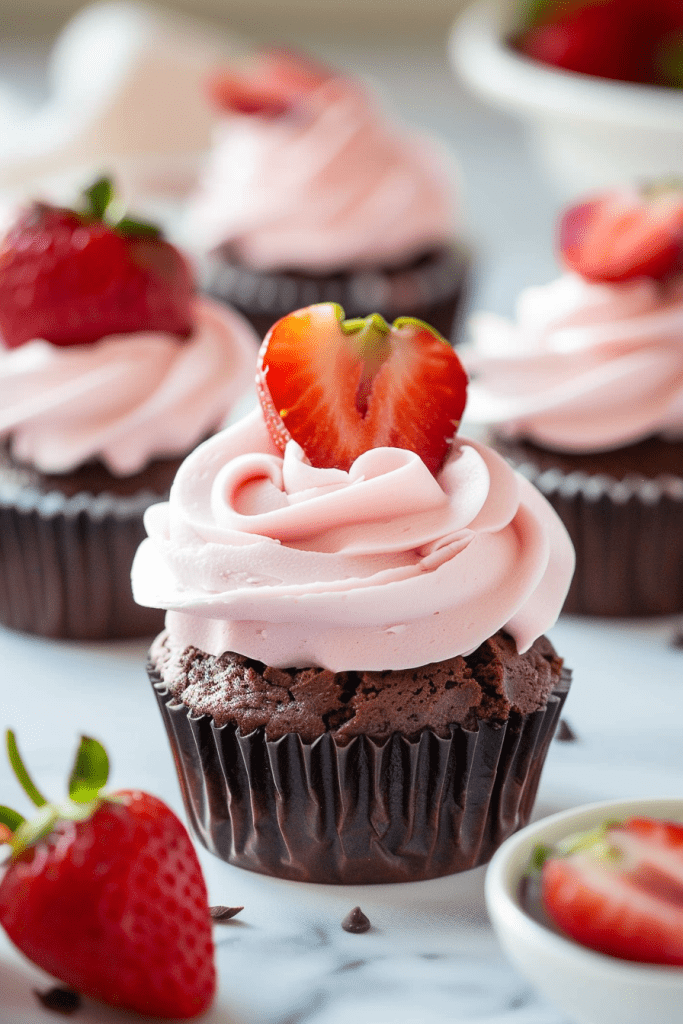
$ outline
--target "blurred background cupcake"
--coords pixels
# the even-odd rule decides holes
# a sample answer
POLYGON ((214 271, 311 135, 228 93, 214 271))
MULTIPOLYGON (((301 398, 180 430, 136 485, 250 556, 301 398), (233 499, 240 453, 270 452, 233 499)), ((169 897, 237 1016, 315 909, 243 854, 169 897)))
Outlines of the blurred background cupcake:
POLYGON ((183 456, 224 422, 234 404, 249 390, 255 337, 251 327, 236 312, 196 296, 190 268, 183 256, 150 225, 125 218, 108 221, 112 196, 111 183, 103 178, 89 190, 79 211, 37 202, 22 212, 0 248, 0 572, 0 621, 15 628, 55 637, 96 639, 150 634, 160 627, 161 616, 135 607, 130 590, 130 569, 135 549, 144 535, 142 515, 147 506, 165 496, 183 456))
POLYGON ((398 315, 412 315, 433 324, 446 338, 454 338, 465 295, 468 259, 458 236, 455 168, 445 148, 429 136, 410 130, 383 110, 376 96, 360 81, 283 50, 268 50, 242 71, 227 71, 211 80, 213 102, 225 113, 197 191, 188 204, 179 237, 200 257, 200 278, 207 292, 237 307, 263 336, 273 322, 290 311, 320 301, 338 301, 349 316, 363 315, 370 307, 391 321, 398 315))
POLYGON ((548 497, 568 528, 577 552, 577 569, 564 609, 568 611, 609 616, 669 614, 683 611, 683 189, 665 184, 641 189, 627 188, 596 196, 566 211, 559 227, 559 252, 568 272, 548 285, 525 289, 519 299, 515 323, 491 314, 477 314, 471 321, 472 344, 463 357, 472 377, 468 415, 470 422, 491 427, 496 446, 548 497))

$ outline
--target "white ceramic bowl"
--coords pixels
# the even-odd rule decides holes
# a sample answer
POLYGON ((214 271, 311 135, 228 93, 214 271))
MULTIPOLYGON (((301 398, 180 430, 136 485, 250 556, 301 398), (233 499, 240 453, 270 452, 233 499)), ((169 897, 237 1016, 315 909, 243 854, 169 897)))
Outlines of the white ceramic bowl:
POLYGON ((564 200, 610 184, 675 175, 683 177, 683 90, 618 82, 556 69, 525 58, 505 43, 514 31, 521 6, 517 0, 476 0, 456 22, 451 35, 450 52, 453 65, 472 90, 491 103, 520 116, 529 129, 530 140, 564 200))
POLYGON ((497 934, 510 959, 547 999, 557 1005, 577 1024, 680 1024, 683 1020, 683 968, 654 967, 625 961, 597 953, 566 939, 537 922, 522 909, 519 898, 520 882, 528 866, 532 852, 539 843, 550 845, 573 833, 594 827, 609 819, 620 820, 636 815, 644 815, 683 822, 683 798, 611 801, 583 806, 551 816, 526 827, 506 841, 495 854, 489 866, 485 883, 487 907, 497 934))

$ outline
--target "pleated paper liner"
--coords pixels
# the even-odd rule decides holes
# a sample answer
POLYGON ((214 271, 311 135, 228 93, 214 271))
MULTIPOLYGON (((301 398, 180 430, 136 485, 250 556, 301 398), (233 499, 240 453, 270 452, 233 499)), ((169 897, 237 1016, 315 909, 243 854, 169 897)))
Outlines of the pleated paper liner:
POLYGON ((605 475, 542 468, 527 460, 521 462, 513 458, 512 464, 543 493, 560 517, 569 533, 576 552, 576 569, 564 607, 564 612, 609 617, 640 617, 677 614, 683 611, 683 476, 663 475, 650 479, 632 474, 621 480, 605 475))
POLYGON ((214 854, 236 866, 285 879, 322 883, 355 884, 416 881, 463 871, 485 863, 504 840, 529 820, 543 765, 569 687, 570 673, 565 669, 545 708, 525 715, 513 713, 505 724, 480 721, 475 732, 453 724, 447 740, 426 729, 413 741, 395 732, 382 743, 357 735, 345 746, 338 746, 329 732, 307 744, 295 732, 269 742, 262 727, 243 737, 232 723, 216 728, 210 715, 197 716, 173 697, 151 664, 148 669, 168 734, 190 823, 199 840, 214 854))
POLYGON ((145 535, 142 515, 148 506, 163 499, 149 492, 130 497, 84 494, 69 497, 56 491, 45 493, 30 487, 5 493, 0 486, 0 622, 12 628, 54 638, 92 640, 149 636, 163 628, 164 613, 156 609, 140 608, 132 599, 130 573, 134 555, 145 535))
POLYGON ((230 258, 229 250, 220 249, 201 260, 199 272, 201 285, 208 294, 238 309, 251 322, 261 339, 278 319, 295 310, 320 302, 336 302, 342 306, 347 318, 364 317, 373 312, 381 313, 390 323, 399 316, 412 316, 431 324, 447 339, 456 342, 468 300, 469 258, 458 249, 443 249, 427 254, 405 268, 360 270, 321 276, 294 272, 256 272, 242 266, 230 258))

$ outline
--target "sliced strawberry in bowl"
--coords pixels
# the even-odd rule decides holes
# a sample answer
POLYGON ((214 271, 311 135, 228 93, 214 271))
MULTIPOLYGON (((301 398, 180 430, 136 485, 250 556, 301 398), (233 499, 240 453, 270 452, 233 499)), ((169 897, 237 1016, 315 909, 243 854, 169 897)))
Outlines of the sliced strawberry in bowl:
POLYGON ((621 959, 653 964, 683 966, 683 824, 648 818, 632 818, 623 823, 615 823, 573 836, 544 854, 541 881, 543 906, 556 926, 575 941, 596 951, 621 959))
POLYGON ((399 318, 390 326, 377 313, 361 319, 344 320, 344 311, 334 303, 323 303, 299 310, 279 320, 266 335, 259 354, 257 386, 266 424, 274 442, 282 451, 291 438, 301 445, 310 462, 316 467, 348 470, 361 453, 375 447, 397 447, 417 452, 433 474, 439 471, 459 424, 466 401, 467 376, 456 354, 444 339, 427 324, 412 318, 399 318))
POLYGON ((599 283, 617 282, 645 276, 660 280, 683 270, 683 185, 663 183, 640 190, 635 189, 610 192, 598 195, 567 210, 560 220, 558 243, 560 258, 567 268, 575 271, 587 280, 599 283))

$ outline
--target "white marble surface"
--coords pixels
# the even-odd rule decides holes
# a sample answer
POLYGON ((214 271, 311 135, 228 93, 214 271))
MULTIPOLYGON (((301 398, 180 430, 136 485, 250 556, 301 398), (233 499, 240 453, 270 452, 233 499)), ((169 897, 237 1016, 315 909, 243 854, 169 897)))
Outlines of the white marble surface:
MULTIPOLYGON (((212 902, 246 908, 232 923, 215 927, 221 992, 208 1020, 214 1024, 418 1024, 453 1022, 488 1024, 568 1024, 561 1015, 536 996, 506 961, 489 926, 483 900, 483 869, 435 881, 394 886, 334 887, 282 882, 233 868, 200 851, 212 902), (350 935, 340 928, 342 917, 359 903, 374 925, 367 935, 350 935)), ((578 737, 577 743, 552 743, 537 804, 538 815, 586 801, 629 796, 670 796, 683 792, 683 765, 679 756, 683 715, 683 652, 669 643, 676 624, 603 624, 567 618, 556 626, 551 637, 574 670, 574 683, 564 713, 578 737)), ((172 761, 144 669, 145 643, 97 644, 54 643, 0 630, 0 662, 4 667, 1 723, 16 728, 25 757, 43 791, 61 795, 79 731, 99 737, 112 754, 114 787, 139 786, 158 794, 182 814, 172 761)), ((47 982, 0 938, 0 1005, 2 1024, 46 1024, 52 1017, 39 1007, 30 990, 47 982)), ((26 810, 26 800, 5 763, 0 762, 1 801, 26 810)), ((133 1019, 87 1002, 74 1019, 84 1024, 133 1019)))
MULTIPOLYGON (((489 927, 483 900, 483 870, 413 885, 340 888, 281 882, 232 868, 201 851, 212 902, 245 907, 235 922, 216 928, 221 992, 207 1020, 216 1024, 436 1024, 567 1024, 565 1019, 535 994, 507 963, 489 927), (349 935, 340 928, 342 917, 359 903, 374 925, 366 935, 349 935)), ((595 798, 681 794, 683 783, 680 749, 683 714, 683 653, 669 644, 675 625, 602 624, 568 619, 557 626, 552 638, 576 673, 565 714, 580 739, 572 744, 552 743, 537 806, 539 815, 595 798)), ((556 203, 527 155, 517 125, 474 104, 453 83, 445 57, 445 42, 441 50, 380 52, 369 45, 352 53, 328 45, 324 52, 376 77, 389 97, 412 119, 441 133, 457 149, 466 182, 464 209, 480 257, 475 303, 505 313, 522 284, 549 279, 554 269, 549 241, 556 203)), ((113 785, 148 788, 182 811, 169 749, 144 671, 145 644, 88 645, 50 642, 0 631, 0 725, 16 728, 27 760, 43 790, 61 794, 77 735, 82 731, 102 739, 113 757, 113 785)), ((40 1024, 58 1019, 40 1008, 30 990, 47 982, 0 937, 0 1020, 5 1024, 40 1024)), ((87 1002, 72 1020, 88 1024, 134 1019, 87 1002)), ((23 809, 26 803, 4 762, 0 761, 0 800, 23 809)), ((38 66, 14 58, 16 82, 40 94, 38 66)))

